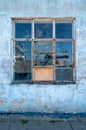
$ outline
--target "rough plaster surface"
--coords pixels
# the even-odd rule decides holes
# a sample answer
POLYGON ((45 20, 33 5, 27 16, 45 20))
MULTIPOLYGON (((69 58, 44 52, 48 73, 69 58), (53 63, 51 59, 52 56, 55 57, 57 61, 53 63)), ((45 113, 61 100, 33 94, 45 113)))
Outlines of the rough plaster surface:
POLYGON ((0 0, 0 112, 4 111, 7 112, 15 111, 18 112, 74 112, 72 113, 81 112, 86 112, 86 55, 85 57, 86 49, 86 0, 34 0, 29 0, 31 1, 25 0, 0 0), (76 84, 66 85, 39 85, 35 84, 33 85, 23 84, 11 85, 12 71, 12 57, 11 53, 12 49, 12 22, 11 18, 14 17, 65 17, 74 17, 77 19, 75 20, 76 36, 76 84))

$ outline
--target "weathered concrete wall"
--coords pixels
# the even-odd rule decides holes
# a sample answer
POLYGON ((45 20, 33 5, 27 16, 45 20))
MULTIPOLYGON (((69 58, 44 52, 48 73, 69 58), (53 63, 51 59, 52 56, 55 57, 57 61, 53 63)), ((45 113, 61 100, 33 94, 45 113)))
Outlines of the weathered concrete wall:
POLYGON ((0 111, 11 112, 9 111, 24 112, 26 111, 31 112, 82 112, 86 112, 86 55, 85 57, 86 49, 86 0, 33 0, 0 0, 0 111), (12 23, 11 18, 14 17, 75 17, 76 19, 75 24, 76 22, 76 77, 77 77, 75 85, 39 85, 35 84, 33 85, 23 84, 11 85, 12 71, 12 58, 11 53, 12 47, 11 49, 12 41, 12 23))

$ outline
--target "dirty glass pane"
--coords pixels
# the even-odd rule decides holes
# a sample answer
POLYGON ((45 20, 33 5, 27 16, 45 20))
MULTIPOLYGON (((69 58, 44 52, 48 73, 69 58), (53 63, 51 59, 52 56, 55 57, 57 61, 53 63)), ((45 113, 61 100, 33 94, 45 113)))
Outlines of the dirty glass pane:
POLYGON ((71 39, 72 37, 72 23, 56 23, 55 26, 55 32, 56 38, 62 38, 67 39, 65 38, 71 39))
POLYGON ((52 34, 53 36, 52 31, 52 23, 37 23, 36 21, 35 26, 35 38, 52 38, 52 34))
POLYGON ((47 53, 52 53, 52 42, 35 42, 34 45, 34 52, 37 53, 44 53, 42 52, 47 53))
POLYGON ((15 23, 15 38, 31 38, 31 36, 32 30, 31 32, 32 28, 31 23, 15 23))
POLYGON ((56 81, 73 81, 73 68, 62 68, 56 67, 55 72, 56 77, 56 81))
POLYGON ((52 55, 50 54, 34 54, 34 65, 37 66, 47 66, 52 65, 52 55))
POLYGON ((56 42, 56 55, 55 60, 56 66, 63 67, 69 67, 67 66, 72 67, 72 42, 56 42))
POLYGON ((31 80, 31 76, 32 78, 31 73, 31 42, 21 41, 17 42, 16 41, 15 48, 15 54, 14 69, 14 80, 31 80))

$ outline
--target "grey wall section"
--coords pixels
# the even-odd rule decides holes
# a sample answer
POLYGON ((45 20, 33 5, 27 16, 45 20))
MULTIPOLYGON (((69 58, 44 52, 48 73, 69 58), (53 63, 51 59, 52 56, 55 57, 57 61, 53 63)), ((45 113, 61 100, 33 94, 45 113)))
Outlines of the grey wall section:
POLYGON ((11 112, 9 111, 16 112, 27 112, 25 111, 32 112, 71 112, 75 113, 80 112, 86 112, 86 53, 86 4, 86 0, 33 0, 0 0, 0 112, 4 111, 7 112, 11 112), (11 85, 12 71, 12 54, 11 56, 12 46, 12 17, 29 17, 27 18, 34 17, 75 17, 76 19, 75 24, 76 22, 76 78, 77 76, 75 85, 69 84, 71 85, 39 85, 35 84, 33 85, 23 84, 11 85))

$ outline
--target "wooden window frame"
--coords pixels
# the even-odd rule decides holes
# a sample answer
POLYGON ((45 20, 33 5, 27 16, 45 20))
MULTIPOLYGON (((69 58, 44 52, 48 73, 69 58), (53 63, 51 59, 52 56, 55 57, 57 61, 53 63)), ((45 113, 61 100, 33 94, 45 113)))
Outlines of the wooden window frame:
MULTIPOLYGON (((62 84, 64 83, 65 85, 65 83, 69 84, 70 83, 75 83, 76 79, 76 63, 75 52, 76 54, 75 50, 76 52, 75 45, 75 18, 69 17, 71 18, 12 18, 12 38, 13 44, 14 42, 19 41, 31 41, 32 43, 32 55, 31 53, 32 57, 31 65, 32 75, 32 79, 31 81, 25 80, 20 81, 22 80, 17 81, 19 80, 15 80, 13 79, 13 75, 14 71, 13 73, 14 56, 13 51, 12 52, 12 56, 13 60, 12 65, 12 82, 15 83, 41 83, 45 82, 50 83, 55 83, 60 84, 58 83, 62 84), (53 81, 34 81, 34 57, 33 59, 34 53, 34 42, 37 42, 35 41, 40 42, 52 42, 53 52, 52 51, 53 59, 53 65, 51 66, 42 66, 43 68, 48 67, 53 67, 53 81), (70 81, 56 81, 55 78, 56 80, 55 71, 55 45, 56 41, 58 42, 62 42, 62 41, 66 42, 70 42, 74 43, 72 45, 73 54, 72 55, 73 61, 72 59, 73 63, 73 80, 72 82, 70 81), (53 36, 52 38, 48 38, 47 40, 47 38, 41 39, 34 38, 34 22, 39 22, 37 23, 44 22, 52 22, 52 34, 53 32, 52 36, 53 36), (55 23, 69 23, 67 22, 72 23, 72 34, 73 38, 71 39, 56 39, 55 36, 55 23), (16 22, 21 23, 32 23, 32 38, 15 38, 15 23, 18 23, 16 22)), ((40 68, 42 67, 40 66, 35 66, 37 68, 41 67, 40 68)), ((13 49, 14 43, 12 46, 13 49)))

